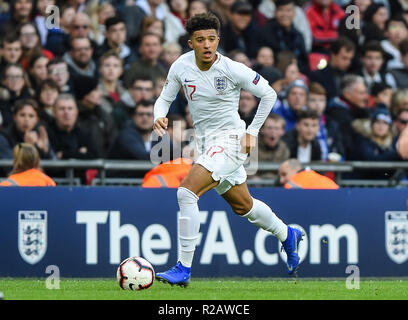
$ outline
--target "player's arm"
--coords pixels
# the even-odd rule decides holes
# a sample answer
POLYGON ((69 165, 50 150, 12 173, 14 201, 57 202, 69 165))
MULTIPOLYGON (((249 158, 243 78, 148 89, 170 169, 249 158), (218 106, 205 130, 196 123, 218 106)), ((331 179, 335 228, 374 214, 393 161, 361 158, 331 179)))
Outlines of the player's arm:
POLYGON ((251 150, 256 146, 256 141, 259 131, 273 107, 277 99, 277 94, 263 77, 251 69, 242 64, 237 63, 236 67, 233 69, 239 86, 257 97, 261 99, 253 120, 246 130, 246 135, 241 142, 241 145, 245 148, 245 152, 249 154, 251 150))
POLYGON ((180 83, 175 75, 175 62, 170 69, 164 86, 160 95, 156 101, 154 107, 154 122, 153 129, 161 138, 166 132, 168 123, 167 114, 169 110, 170 106, 172 102, 176 97, 181 87, 180 83))

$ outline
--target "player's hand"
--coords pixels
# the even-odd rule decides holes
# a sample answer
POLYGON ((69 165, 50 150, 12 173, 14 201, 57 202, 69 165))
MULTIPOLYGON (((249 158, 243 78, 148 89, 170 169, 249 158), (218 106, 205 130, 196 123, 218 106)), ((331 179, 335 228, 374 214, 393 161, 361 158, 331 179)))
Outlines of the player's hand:
POLYGON ((167 129, 168 123, 168 118, 158 118, 155 122, 153 128, 157 135, 161 137, 165 134, 167 129))
POLYGON ((249 155, 250 155, 252 150, 256 147, 256 143, 257 137, 251 135, 247 133, 241 138, 241 153, 246 153, 249 155))

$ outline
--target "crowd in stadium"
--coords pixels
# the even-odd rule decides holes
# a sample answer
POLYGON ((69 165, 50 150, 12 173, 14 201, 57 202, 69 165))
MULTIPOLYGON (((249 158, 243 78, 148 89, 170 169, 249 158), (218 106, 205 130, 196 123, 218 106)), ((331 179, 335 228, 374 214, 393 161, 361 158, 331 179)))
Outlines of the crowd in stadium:
MULTIPOLYGON (((395 161, 402 160, 396 149, 397 139, 408 123, 408 2, 403 0, 251 0, 116 0, 112 1, 94 0, 15 0, 0 2, 0 75, 0 159, 11 159, 14 146, 23 142, 35 145, 42 159, 106 159, 149 160, 151 150, 158 139, 152 139, 153 106, 162 89, 170 66, 179 56, 189 50, 185 24, 191 15, 212 11, 221 21, 219 52, 252 68, 264 77, 278 94, 278 100, 261 130, 258 149, 259 161, 282 161, 296 157, 300 162, 357 160, 376 161, 395 161)), ((169 134, 175 148, 179 148, 183 155, 191 154, 191 144, 183 138, 183 132, 193 125, 182 90, 170 107, 169 118, 169 134)), ((249 125, 257 109, 258 99, 248 92, 242 90, 239 108, 240 116, 249 125)))

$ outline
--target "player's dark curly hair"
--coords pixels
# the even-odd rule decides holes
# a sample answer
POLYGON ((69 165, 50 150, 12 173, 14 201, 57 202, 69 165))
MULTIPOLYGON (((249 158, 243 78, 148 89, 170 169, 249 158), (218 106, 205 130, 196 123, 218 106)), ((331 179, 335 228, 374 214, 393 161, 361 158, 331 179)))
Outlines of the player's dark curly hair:
POLYGON ((186 30, 191 37, 195 31, 201 30, 205 30, 214 29, 219 33, 220 27, 220 22, 219 20, 214 14, 210 13, 206 13, 202 14, 197 14, 193 16, 189 19, 188 20, 186 24, 186 30))

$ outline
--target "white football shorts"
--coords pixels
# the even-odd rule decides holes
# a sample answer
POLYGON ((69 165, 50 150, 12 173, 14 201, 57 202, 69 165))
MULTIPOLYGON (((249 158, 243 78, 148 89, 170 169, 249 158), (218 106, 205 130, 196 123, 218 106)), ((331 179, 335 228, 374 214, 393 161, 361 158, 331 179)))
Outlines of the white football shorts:
POLYGON ((220 183, 215 188, 216 192, 221 195, 228 191, 232 186, 241 184, 245 182, 247 178, 246 170, 243 165, 248 155, 247 153, 241 153, 241 146, 240 142, 242 137, 245 133, 245 130, 233 130, 216 137, 206 137, 202 154, 198 158, 196 162, 201 165, 212 173, 212 178, 220 183))

